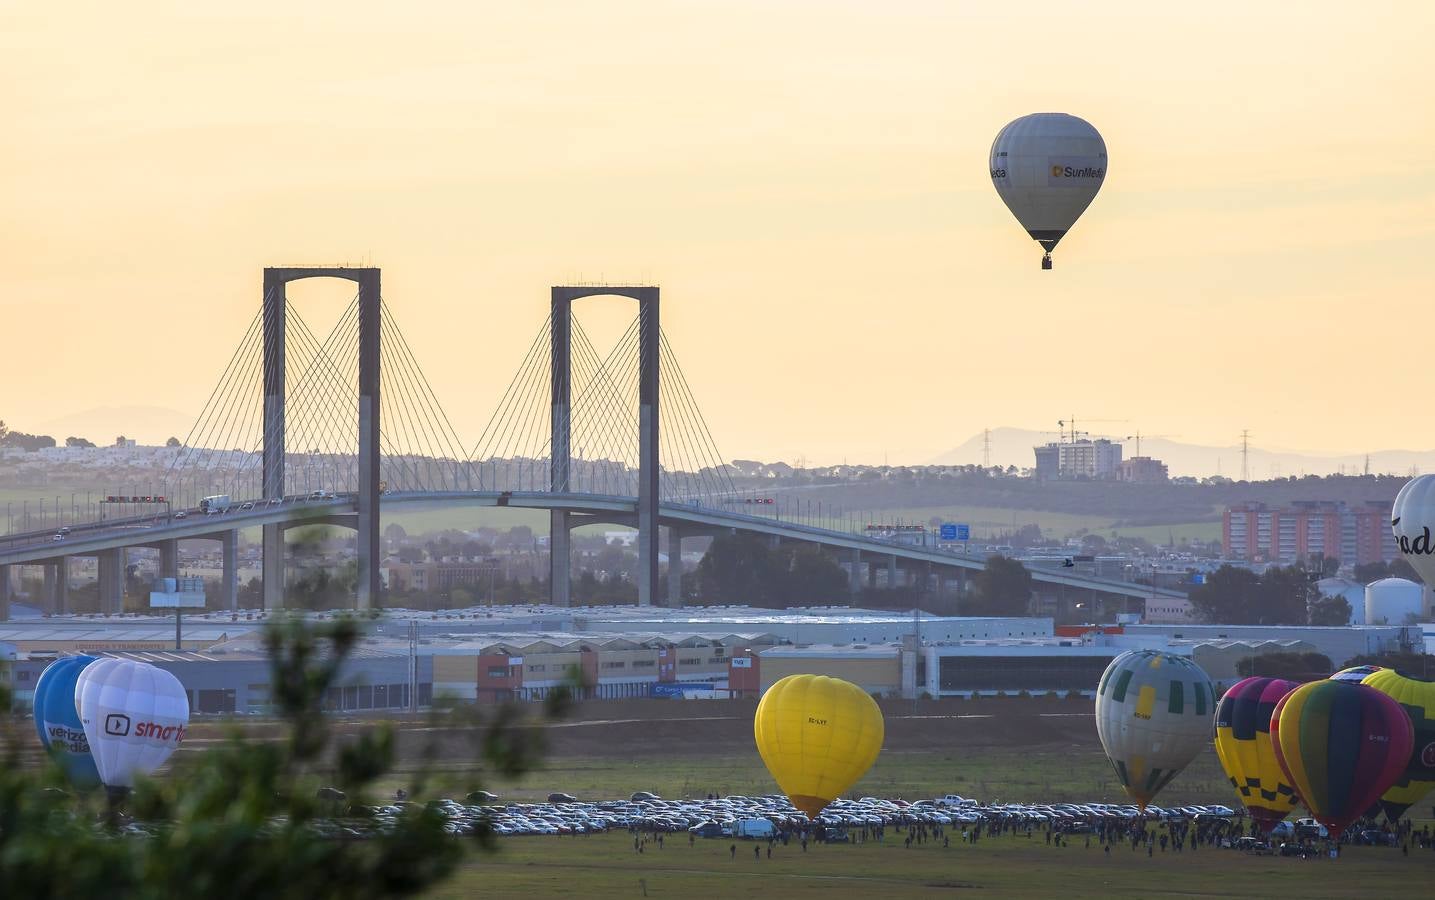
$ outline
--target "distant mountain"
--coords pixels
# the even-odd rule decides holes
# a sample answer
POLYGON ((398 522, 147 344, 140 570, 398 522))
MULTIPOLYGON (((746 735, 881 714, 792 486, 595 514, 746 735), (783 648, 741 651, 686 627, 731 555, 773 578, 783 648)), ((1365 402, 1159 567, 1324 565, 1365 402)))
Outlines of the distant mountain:
POLYGON ((18 423, 9 423, 14 427, 30 432, 51 435, 61 445, 68 436, 82 437, 102 446, 113 443, 116 437, 122 435, 144 445, 160 445, 173 435, 184 441, 195 421, 194 415, 163 407, 149 406, 119 406, 96 408, 68 415, 28 428, 18 423))
MULTIPOLYGON (((1217 474, 1236 479, 1241 477, 1242 460, 1240 445, 1216 447, 1182 443, 1164 439, 1142 439, 1141 455, 1154 457, 1166 463, 1172 476, 1208 477, 1217 474)), ((1265 480, 1276 477, 1364 472, 1366 455, 1325 455, 1266 450, 1253 445, 1249 449, 1248 469, 1251 480, 1265 480)), ((1004 427, 990 430, 991 465, 1029 467, 1034 465, 1033 447, 1056 439, 1055 435, 1028 430, 1004 427)), ((1406 474, 1412 471, 1435 471, 1435 451, 1383 450, 1369 454, 1369 467, 1372 474, 1406 474)), ((983 434, 979 433, 928 462, 932 464, 955 465, 983 463, 983 434)), ((1124 457, 1136 455, 1135 440, 1124 442, 1124 457)))

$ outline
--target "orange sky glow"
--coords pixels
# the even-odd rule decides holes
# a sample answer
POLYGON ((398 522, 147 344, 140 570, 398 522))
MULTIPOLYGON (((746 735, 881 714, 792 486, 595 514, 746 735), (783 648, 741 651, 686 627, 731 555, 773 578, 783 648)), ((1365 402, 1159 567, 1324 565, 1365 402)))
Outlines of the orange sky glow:
MULTIPOLYGON (((1332 452, 1435 447, 1435 417, 1417 414, 1430 383, 1424 309, 1435 297, 1435 117, 1428 93, 1435 6, 1427 2, 1200 3, 670 2, 591 3, 95 4, 16 4, 0 9, 0 318, 0 417, 22 430, 90 407, 148 405, 197 414, 257 308, 263 265, 351 262, 382 266, 386 298, 464 441, 475 441, 547 313, 548 285, 580 279, 661 283, 664 325, 722 451, 731 458, 921 463, 989 426, 1052 429, 1066 416, 1113 419, 1193 443, 1230 444, 1247 427, 1266 445, 1332 452), (1012 117, 1052 109, 1083 116, 1104 134, 1111 168, 1102 193, 1056 253, 1051 273, 993 191, 985 163, 992 136, 1012 117)), ((317 332, 330 327, 352 288, 303 284, 291 293, 317 332)), ((615 339, 634 312, 620 300, 577 307, 590 335, 615 339)))

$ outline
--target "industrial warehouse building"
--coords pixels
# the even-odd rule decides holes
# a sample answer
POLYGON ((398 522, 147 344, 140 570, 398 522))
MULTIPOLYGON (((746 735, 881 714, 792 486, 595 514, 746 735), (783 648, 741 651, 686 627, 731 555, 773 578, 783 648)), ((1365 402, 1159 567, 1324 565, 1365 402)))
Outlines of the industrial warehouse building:
MULTIPOLYGON (((841 677, 881 696, 1091 693, 1110 659, 1129 648, 1152 648, 1189 656, 1223 687, 1237 680, 1240 661, 1271 652, 1320 652, 1338 666, 1354 655, 1422 646, 1421 627, 1392 625, 1335 628, 1180 625, 1054 626, 1049 618, 961 618, 848 609, 790 610, 518 607, 418 613, 393 609, 372 625, 327 700, 328 709, 348 713, 421 708, 441 696, 469 702, 536 701, 580 680, 587 696, 599 699, 647 697, 757 697, 779 678, 803 672, 841 677)), ((269 705, 269 663, 262 646, 263 613, 186 616, 180 649, 175 651, 173 619, 154 617, 57 617, 0 624, 0 648, 15 658, 8 677, 22 706, 45 664, 60 655, 78 652, 127 656, 167 668, 186 686, 195 714, 261 714, 269 705)))

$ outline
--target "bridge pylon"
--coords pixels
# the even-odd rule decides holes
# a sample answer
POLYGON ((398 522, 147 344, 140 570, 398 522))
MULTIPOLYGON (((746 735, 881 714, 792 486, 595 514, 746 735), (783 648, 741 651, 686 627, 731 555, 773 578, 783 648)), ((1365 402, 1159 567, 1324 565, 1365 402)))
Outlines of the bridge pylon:
MULTIPOLYGON (((572 301, 590 296, 609 295, 631 298, 639 304, 638 349, 639 381, 638 593, 640 606, 653 605, 659 583, 659 438, 660 342, 659 287, 653 286, 590 285, 586 286, 554 286, 551 290, 551 330, 550 359, 551 410, 550 489, 558 494, 571 490, 571 442, 572 428, 571 365, 572 301)), ((554 509, 550 519, 550 594, 553 604, 567 607, 571 602, 569 537, 570 521, 568 512, 554 509)))
MULTIPOLYGON (((380 425, 381 275, 377 267, 273 267, 263 269, 263 497, 267 500, 282 499, 285 494, 285 397, 286 287, 289 282, 310 278, 337 278, 355 282, 358 287, 358 455, 357 549, 358 579, 356 604, 359 609, 370 609, 378 603, 380 555, 379 500, 380 425)), ((265 610, 282 608, 284 601, 284 523, 263 526, 263 593, 265 610)))

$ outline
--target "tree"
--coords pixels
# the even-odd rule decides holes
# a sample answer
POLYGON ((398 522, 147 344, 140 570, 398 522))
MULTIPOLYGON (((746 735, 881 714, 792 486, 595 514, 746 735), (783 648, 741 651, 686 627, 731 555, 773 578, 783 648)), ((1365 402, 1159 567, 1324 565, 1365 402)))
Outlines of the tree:
POLYGON ((1382 653, 1357 655, 1348 659, 1343 663, 1342 668, 1371 665, 1396 669, 1405 674, 1423 678, 1435 678, 1435 655, 1411 650, 1412 651, 1390 651, 1382 653))
POLYGON ((1257 676, 1283 678, 1296 681, 1308 681, 1326 678, 1333 670, 1331 660, 1322 653, 1300 653, 1274 652, 1254 655, 1240 659, 1236 664, 1237 674, 1243 677, 1257 676))
POLYGON ((1031 595, 1032 576, 1020 561, 997 554, 987 558, 985 566, 973 579, 975 597, 966 604, 966 614, 981 616, 1023 616, 1027 614, 1031 595))
POLYGON ((1343 626, 1349 624, 1352 612, 1350 604, 1346 598, 1337 595, 1321 597, 1310 604, 1309 613, 1309 624, 1316 626, 1343 626))
MULTIPOLYGON (((392 724, 375 724, 339 744, 322 707, 362 633, 352 618, 310 625, 299 619, 284 619, 267 627, 263 640, 271 662, 271 699, 281 726, 275 739, 250 740, 241 728, 160 779, 140 781, 119 807, 102 816, 102 798, 47 789, 63 784, 63 773, 47 759, 42 770, 20 766, 21 742, 35 737, 14 718, 2 721, 5 764, 0 766, 0 880, 9 896, 30 898, 123 897, 144 900, 189 896, 381 898, 417 894, 448 877, 471 847, 493 849, 492 832, 481 823, 471 838, 448 833, 444 813, 420 804, 405 808, 390 827, 368 829, 366 840, 335 839, 333 786, 355 810, 374 800, 382 779, 394 776, 398 742, 392 724), (129 816, 150 836, 139 838, 122 833, 118 821, 129 816)), ((435 713, 435 724, 456 736, 470 735, 475 763, 505 778, 517 777, 532 769, 542 755, 542 734, 515 705, 505 705, 488 714, 473 705, 435 713)), ((435 774, 426 765, 404 779, 412 795, 422 796, 435 774)), ((561 688, 541 719, 561 717, 569 703, 570 691, 561 688)), ((476 789, 479 777, 472 775, 447 787, 476 789)), ((8 687, 0 679, 0 709, 9 710, 8 687)), ((437 746, 431 741, 418 758, 432 758, 437 746)))
POLYGON ((1206 577, 1205 583, 1195 587, 1189 594, 1189 600, 1198 617, 1206 623, 1250 624, 1250 610, 1256 605, 1260 578, 1248 569, 1228 565, 1224 565, 1206 577))
POLYGON ((173 436, 167 439, 165 446, 171 448, 177 448, 183 446, 177 437, 173 436))
POLYGON ((29 452, 33 452, 40 449, 57 446, 54 437, 46 435, 34 435, 7 429, 0 436, 0 446, 18 447, 29 452))
POLYGON ((847 574, 829 555, 813 545, 801 544, 783 553, 780 562, 783 572, 776 591, 768 594, 772 606, 804 606, 831 604, 836 598, 845 598, 849 592, 847 574))
POLYGON ((1367 584, 1388 576, 1388 568, 1386 563, 1382 560, 1355 565, 1353 572, 1354 580, 1367 584))
POLYGON ((720 535, 714 538, 697 569, 699 597, 707 602, 714 603, 763 605, 776 575, 772 555, 763 537, 745 532, 732 535, 720 535))
POLYGON ((1309 615, 1308 600, 1313 590, 1308 571, 1299 566, 1271 568, 1259 576, 1247 569, 1226 565, 1209 575, 1205 583, 1194 588, 1189 595, 1190 602, 1202 621, 1213 624, 1289 625, 1306 624, 1309 615))
POLYGON ((82 448, 94 448, 96 445, 92 442, 82 437, 74 436, 66 437, 65 444, 66 447, 82 448))
POLYGON ((1253 624, 1266 625, 1288 625, 1305 624, 1308 619, 1309 600, 1314 591, 1309 571, 1299 566, 1269 568, 1260 576, 1260 597, 1253 624))
POLYGON ((1404 557, 1397 557, 1388 563, 1384 561, 1376 561, 1355 565, 1354 570, 1354 580, 1367 584, 1388 577, 1396 577, 1423 583, 1420 577, 1404 557))

